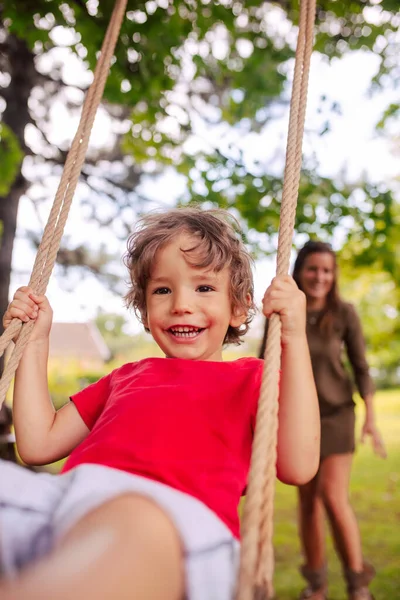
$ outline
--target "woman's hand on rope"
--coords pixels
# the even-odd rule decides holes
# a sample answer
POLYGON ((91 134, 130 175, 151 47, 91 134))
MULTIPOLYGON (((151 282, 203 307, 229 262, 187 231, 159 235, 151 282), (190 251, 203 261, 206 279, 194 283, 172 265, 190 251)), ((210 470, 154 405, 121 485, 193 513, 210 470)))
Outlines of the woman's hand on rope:
POLYGON ((43 340, 48 338, 51 328, 53 313, 52 309, 45 295, 37 295, 30 287, 21 287, 15 293, 13 299, 9 305, 3 317, 3 327, 6 329, 14 318, 18 318, 23 322, 36 321, 29 340, 30 342, 43 340))
POLYGON ((281 319, 282 329, 281 339, 283 345, 288 344, 293 339, 305 336, 306 326, 306 298, 304 294, 298 287, 294 280, 290 275, 275 277, 266 291, 263 300, 263 313, 268 319, 274 313, 278 313, 281 319))

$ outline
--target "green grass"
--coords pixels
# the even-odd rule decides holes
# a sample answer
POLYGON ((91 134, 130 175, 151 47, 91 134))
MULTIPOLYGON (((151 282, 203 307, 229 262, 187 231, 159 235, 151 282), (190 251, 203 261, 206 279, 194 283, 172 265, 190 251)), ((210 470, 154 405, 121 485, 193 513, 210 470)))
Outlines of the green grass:
MULTIPOLYGON (((374 455, 370 445, 359 446, 355 458, 352 475, 351 488, 351 500, 359 521, 362 538, 364 556, 373 563, 377 570, 377 575, 370 588, 378 600, 400 600, 400 390, 378 392, 376 399, 378 425, 385 440, 389 456, 385 461, 374 455)), ((292 488, 278 483, 275 501, 275 581, 276 597, 280 600, 295 600, 304 583, 299 574, 298 567, 301 561, 296 520, 296 491, 292 488)), ((327 537, 329 572, 329 600, 344 600, 346 596, 339 562, 333 550, 331 539, 327 537)), ((363 406, 358 402, 357 413, 358 431, 363 417, 363 406)))

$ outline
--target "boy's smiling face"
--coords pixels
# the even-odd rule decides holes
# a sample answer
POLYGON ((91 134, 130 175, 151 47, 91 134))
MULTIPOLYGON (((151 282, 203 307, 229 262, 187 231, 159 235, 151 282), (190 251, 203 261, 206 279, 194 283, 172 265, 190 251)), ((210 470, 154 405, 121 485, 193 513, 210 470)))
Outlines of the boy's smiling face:
MULTIPOLYGON (((143 322, 167 357, 194 360, 222 361, 222 348, 224 339, 229 326, 237 327, 245 321, 246 315, 235 315, 232 309, 230 294, 230 270, 227 266, 218 272, 213 270, 191 266, 185 251, 197 246, 199 241, 195 236, 181 232, 176 239, 157 252, 146 291, 146 317, 143 322)), ((189 258, 194 258, 191 252, 189 258)))

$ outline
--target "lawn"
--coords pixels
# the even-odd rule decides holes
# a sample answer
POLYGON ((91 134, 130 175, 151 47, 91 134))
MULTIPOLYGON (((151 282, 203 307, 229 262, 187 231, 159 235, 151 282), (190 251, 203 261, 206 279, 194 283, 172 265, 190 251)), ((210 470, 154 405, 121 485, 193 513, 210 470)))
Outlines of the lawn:
MULTIPOLYGON (((359 520, 365 557, 373 563, 378 571, 371 588, 377 600, 400 600, 400 390, 378 392, 376 399, 378 424, 387 446, 388 458, 384 461, 374 455, 369 445, 359 446, 355 459, 351 485, 351 500, 359 520)), ((276 490, 275 509, 275 556, 276 560, 275 579, 276 596, 278 600, 293 600, 297 598, 303 582, 298 572, 300 561, 300 553, 296 522, 296 494, 294 489, 279 483, 276 490)), ((328 546, 330 586, 329 591, 329 600, 344 600, 346 596, 339 563, 329 539, 328 546)), ((358 430, 362 422, 363 410, 362 404, 358 402, 357 411, 358 430)))

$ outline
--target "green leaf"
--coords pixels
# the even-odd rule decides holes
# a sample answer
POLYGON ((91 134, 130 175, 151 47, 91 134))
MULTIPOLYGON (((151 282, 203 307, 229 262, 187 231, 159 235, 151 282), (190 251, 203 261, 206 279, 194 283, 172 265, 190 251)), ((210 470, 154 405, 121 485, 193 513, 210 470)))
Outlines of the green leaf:
POLYGON ((21 149, 17 138, 10 128, 3 123, 0 122, 0 196, 6 196, 20 169, 23 157, 23 153, 21 149))

